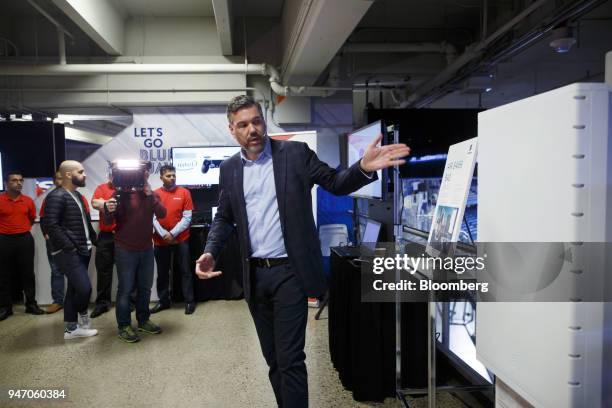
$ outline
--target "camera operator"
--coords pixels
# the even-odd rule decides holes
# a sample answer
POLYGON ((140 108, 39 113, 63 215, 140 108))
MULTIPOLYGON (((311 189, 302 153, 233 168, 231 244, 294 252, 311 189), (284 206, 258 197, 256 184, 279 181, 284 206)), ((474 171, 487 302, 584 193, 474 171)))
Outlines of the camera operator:
POLYGON ((150 321, 149 305, 154 272, 154 256, 152 243, 153 217, 162 218, 166 217, 166 210, 157 194, 153 192, 148 182, 149 173, 148 169, 143 172, 143 181, 144 187, 127 189, 120 191, 116 176, 114 180, 117 190, 109 200, 104 203, 105 221, 108 224, 116 223, 115 236, 115 259, 118 276, 118 289, 116 307, 116 315, 120 339, 128 343, 138 342, 140 338, 131 325, 130 300, 130 294, 135 286, 137 291, 136 314, 139 331, 155 334, 161 333, 161 328, 157 325, 150 321))

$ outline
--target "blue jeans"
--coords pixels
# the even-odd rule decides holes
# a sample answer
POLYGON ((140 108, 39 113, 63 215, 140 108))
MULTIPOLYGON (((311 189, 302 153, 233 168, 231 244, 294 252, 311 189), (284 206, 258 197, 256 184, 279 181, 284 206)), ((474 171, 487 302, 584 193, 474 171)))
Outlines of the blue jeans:
POLYGON ((116 317, 119 328, 126 326, 131 325, 130 299, 130 295, 135 287, 137 291, 136 306, 136 318, 139 323, 145 323, 149 318, 150 314, 149 309, 149 305, 154 272, 154 264, 153 247, 144 251, 132 251, 126 250, 117 246, 115 249, 115 260, 117 268, 118 280, 118 289, 116 303, 116 317))
POLYGON ((64 305, 64 321, 77 323, 77 313, 86 313, 92 289, 88 273, 88 267, 90 259, 90 254, 86 255, 79 254, 76 251, 68 252, 63 251, 54 256, 58 265, 67 277, 68 283, 64 305))
POLYGON ((65 283, 64 273, 60 269, 55 256, 51 255, 50 251, 47 248, 47 255, 48 259, 51 269, 51 291, 52 295, 53 303, 61 305, 64 305, 65 283))

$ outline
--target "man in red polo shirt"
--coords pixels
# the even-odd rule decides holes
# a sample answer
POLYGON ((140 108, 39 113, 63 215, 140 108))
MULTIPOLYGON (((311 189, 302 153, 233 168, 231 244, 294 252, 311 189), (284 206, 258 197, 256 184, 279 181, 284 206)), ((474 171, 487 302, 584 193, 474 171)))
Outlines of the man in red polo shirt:
POLYGON ((0 265, 3 265, 0 269, 0 321, 12 315, 11 280, 12 268, 5 266, 12 265, 17 267, 22 284, 26 300, 26 313, 37 315, 45 313, 38 307, 35 297, 34 258, 34 240, 30 232, 33 223, 36 217, 36 209, 33 200, 28 196, 21 194, 24 180, 21 172, 13 171, 6 174, 5 184, 6 193, 0 194, 0 265))
POLYGON ((104 204, 112 197, 115 192, 115 188, 112 183, 112 178, 109 174, 108 182, 101 184, 96 188, 92 197, 92 206, 96 209, 100 211, 99 222, 99 226, 100 232, 98 236, 95 259, 95 264, 97 272, 97 295, 94 309, 91 314, 92 319, 108 311, 111 305, 111 293, 113 272, 115 253, 115 232, 116 224, 114 221, 110 224, 106 223, 103 216, 104 208, 104 204))
POLYGON ((154 246, 154 253, 157 264, 157 287, 159 302, 151 309, 151 313, 156 313, 170 307, 171 299, 169 287, 171 257, 174 253, 173 271, 180 271, 182 278, 182 288, 185 304, 185 314, 192 314, 195 310, 195 305, 193 287, 193 274, 190 265, 189 236, 189 228, 192 216, 193 204, 190 191, 182 187, 176 186, 176 172, 174 167, 170 165, 165 165, 160 168, 160 177, 164 185, 155 191, 159 196, 162 204, 167 210, 167 215, 160 219, 154 218, 153 224, 155 231, 153 236, 154 246))

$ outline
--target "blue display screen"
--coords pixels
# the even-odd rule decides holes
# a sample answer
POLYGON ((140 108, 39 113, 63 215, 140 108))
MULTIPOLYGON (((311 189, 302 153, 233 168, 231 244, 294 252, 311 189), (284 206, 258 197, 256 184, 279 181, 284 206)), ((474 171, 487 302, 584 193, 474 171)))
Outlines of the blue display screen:
MULTIPOLYGON (((411 178, 409 179, 402 179, 403 205, 401 224, 417 230, 429 233, 431 226, 440 188, 442 182, 442 178, 411 178)), ((475 242, 477 239, 477 178, 473 177, 466 205, 465 216, 467 223, 463 222, 459 236, 459 242, 471 243, 470 234, 475 242)))

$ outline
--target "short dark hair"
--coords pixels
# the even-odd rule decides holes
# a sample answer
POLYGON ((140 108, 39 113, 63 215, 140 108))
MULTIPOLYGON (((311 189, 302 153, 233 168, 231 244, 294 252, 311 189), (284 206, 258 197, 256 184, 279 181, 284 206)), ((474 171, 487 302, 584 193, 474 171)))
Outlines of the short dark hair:
POLYGON ((263 119, 263 111, 261 105, 252 97, 248 95, 240 95, 233 98, 232 99, 227 106, 227 117, 229 122, 233 121, 232 120, 232 116, 237 112, 242 109, 249 108, 253 106, 257 106, 259 112, 263 119))
POLYGON ((18 170, 11 170, 7 172, 6 172, 4 176, 4 181, 8 181, 11 175, 19 175, 23 177, 23 172, 18 170))
POLYGON ((175 166, 166 164, 167 165, 162 165, 160 168, 160 175, 163 176, 165 172, 171 171, 176 172, 175 166))

